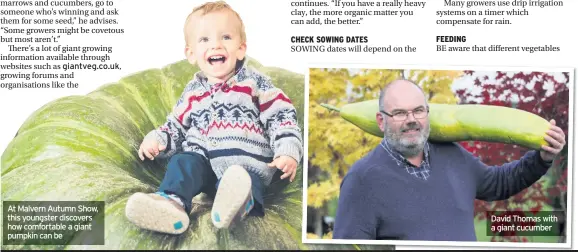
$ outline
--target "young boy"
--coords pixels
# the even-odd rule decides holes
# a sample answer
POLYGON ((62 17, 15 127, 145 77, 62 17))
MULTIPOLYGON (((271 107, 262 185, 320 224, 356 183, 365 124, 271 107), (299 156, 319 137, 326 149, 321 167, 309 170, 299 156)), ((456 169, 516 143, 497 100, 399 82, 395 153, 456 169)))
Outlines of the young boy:
POLYGON ((282 179, 294 180, 298 163, 303 155, 301 130, 298 126, 295 108, 283 91, 273 86, 270 79, 245 65, 246 40, 243 22, 238 14, 226 3, 219 1, 207 3, 195 8, 186 20, 184 29, 186 45, 185 52, 188 61, 199 66, 200 72, 196 73, 188 84, 165 124, 147 134, 139 149, 140 159, 170 158, 165 176, 156 194, 136 193, 129 198, 126 207, 126 217, 139 227, 164 233, 179 234, 188 229, 192 198, 202 192, 217 190, 211 214, 213 224, 218 228, 227 228, 236 220, 248 215, 264 216, 263 193, 278 168, 283 171, 282 179))

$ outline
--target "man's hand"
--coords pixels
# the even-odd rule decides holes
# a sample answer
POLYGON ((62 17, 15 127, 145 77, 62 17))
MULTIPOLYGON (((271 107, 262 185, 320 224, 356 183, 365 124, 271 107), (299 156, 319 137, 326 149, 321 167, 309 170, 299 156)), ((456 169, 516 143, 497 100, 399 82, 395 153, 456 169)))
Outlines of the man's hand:
POLYGON ((166 149, 166 145, 159 143, 163 141, 159 138, 158 133, 154 132, 151 132, 151 133, 147 135, 141 144, 138 153, 140 158, 141 158, 144 162, 145 156, 152 160, 162 151, 166 149))
POLYGON ((548 136, 545 136, 545 140, 549 143, 549 146, 542 146, 540 153, 542 160, 547 162, 551 162, 554 158, 562 149, 566 143, 565 140, 565 135, 562 129, 554 124, 556 124, 555 120, 550 120, 551 125, 549 130, 547 132, 548 136))
POLYGON ((284 179, 290 177, 290 182, 294 182, 293 181, 296 175, 297 161, 291 157, 287 156, 280 156, 274 160, 273 161, 267 165, 272 168, 277 168, 284 172, 280 179, 284 179))

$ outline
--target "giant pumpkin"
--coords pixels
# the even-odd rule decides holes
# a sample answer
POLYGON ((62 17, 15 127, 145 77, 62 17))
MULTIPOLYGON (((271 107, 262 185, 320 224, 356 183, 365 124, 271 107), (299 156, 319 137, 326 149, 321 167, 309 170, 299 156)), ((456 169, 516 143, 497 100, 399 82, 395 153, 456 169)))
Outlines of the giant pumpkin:
MULTIPOLYGON (((167 160, 141 161, 138 157, 137 150, 145 134, 162 123, 180 95, 187 82, 198 69, 185 61, 180 61, 160 69, 151 69, 122 78, 117 82, 104 85, 84 96, 69 96, 52 101, 35 111, 23 124, 2 155, 1 161, 3 201, 105 201, 105 246, 47 246, 31 245, 3 246, 3 249, 159 249, 333 249, 369 248, 392 249, 389 246, 311 245, 301 243, 302 208, 302 166, 293 184, 281 179, 274 182, 266 193, 266 218, 249 218, 233 229, 217 231, 212 225, 210 217, 210 204, 197 204, 193 212, 190 228, 180 236, 161 234, 140 229, 128 222, 124 214, 127 197, 136 192, 154 192, 158 187, 166 169, 167 160)), ((302 75, 276 68, 267 68, 250 59, 249 64, 271 77, 274 83, 288 94, 298 110, 299 118, 303 118, 304 79, 302 75)), ((303 128, 303 119, 298 122, 303 128)), ((205 197, 200 197, 202 203, 205 197)))

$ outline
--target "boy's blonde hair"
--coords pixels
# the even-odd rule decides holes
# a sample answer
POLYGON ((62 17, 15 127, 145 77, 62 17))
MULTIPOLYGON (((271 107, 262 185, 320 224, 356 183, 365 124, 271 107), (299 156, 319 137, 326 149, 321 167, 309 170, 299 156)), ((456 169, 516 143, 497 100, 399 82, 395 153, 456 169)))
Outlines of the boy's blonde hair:
POLYGON ((200 12, 200 16, 210 13, 225 10, 231 11, 238 19, 240 26, 239 28, 241 37, 241 43, 246 43, 246 36, 244 24, 239 14, 229 5, 224 1, 215 1, 213 2, 207 2, 199 6, 195 7, 192 11, 187 17, 185 23, 184 29, 185 41, 186 45, 189 45, 188 33, 190 29, 190 21, 195 13, 200 12))

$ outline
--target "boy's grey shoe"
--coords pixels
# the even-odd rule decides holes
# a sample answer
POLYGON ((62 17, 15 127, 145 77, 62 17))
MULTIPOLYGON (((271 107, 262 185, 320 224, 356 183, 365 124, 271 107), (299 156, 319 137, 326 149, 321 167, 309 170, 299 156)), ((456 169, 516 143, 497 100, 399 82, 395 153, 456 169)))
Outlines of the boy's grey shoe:
POLYGON ((243 167, 236 165, 232 165, 224 173, 219 183, 211 214, 213 225, 218 228, 228 228, 238 220, 243 219, 250 211, 253 208, 254 202, 252 195, 252 186, 251 177, 243 167))
POLYGON ((166 194, 160 192, 147 194, 138 192, 132 195, 128 200, 126 206, 125 213, 128 219, 137 226, 141 228, 153 231, 171 234, 181 234, 188 228, 190 219, 183 206, 166 194))

